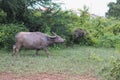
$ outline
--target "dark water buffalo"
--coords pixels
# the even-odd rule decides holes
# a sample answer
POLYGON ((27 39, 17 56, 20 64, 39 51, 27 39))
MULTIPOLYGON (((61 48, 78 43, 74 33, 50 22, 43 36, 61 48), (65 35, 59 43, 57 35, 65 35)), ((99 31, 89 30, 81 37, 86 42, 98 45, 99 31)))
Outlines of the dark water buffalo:
POLYGON ((35 49, 36 50, 36 54, 38 54, 38 52, 41 48, 42 49, 46 52, 47 56, 49 56, 49 53, 47 48, 49 45, 53 45, 55 43, 63 43, 64 41, 64 39, 54 33, 54 36, 50 36, 40 32, 21 32, 17 33, 15 37, 16 41, 15 45, 13 45, 13 56, 14 54, 17 55, 19 51, 22 46, 29 49, 35 49))
POLYGON ((80 29, 77 29, 74 31, 75 39, 78 38, 85 36, 87 34, 84 30, 80 29))
POLYGON ((77 44, 79 44, 80 43, 83 38, 84 40, 84 38, 87 34, 87 32, 82 29, 79 28, 75 30, 73 34, 73 42, 77 44))

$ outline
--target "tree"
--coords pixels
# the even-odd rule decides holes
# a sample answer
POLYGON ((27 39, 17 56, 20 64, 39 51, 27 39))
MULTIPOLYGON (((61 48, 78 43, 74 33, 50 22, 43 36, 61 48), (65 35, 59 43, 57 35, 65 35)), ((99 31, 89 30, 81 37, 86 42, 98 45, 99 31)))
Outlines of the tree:
POLYGON ((106 14, 107 17, 113 17, 117 19, 120 19, 120 0, 117 0, 115 4, 115 2, 110 2, 108 5, 109 9, 107 13, 106 14))
POLYGON ((27 29, 28 27, 30 31, 35 31, 48 32, 51 26, 52 22, 53 19, 55 15, 59 12, 61 8, 60 9, 60 4, 52 2, 52 0, 35 0, 37 1, 33 0, 36 2, 33 2, 29 3, 29 11, 30 11, 32 12, 28 15, 30 16, 26 15, 26 19, 24 19, 24 22, 27 27, 27 29), (36 15, 37 14, 39 15, 36 15))
POLYGON ((2 9, 5 13, 6 11, 7 16, 7 20, 9 23, 17 21, 20 22, 18 21, 23 22, 24 22, 24 18, 28 16, 31 11, 31 10, 35 10, 36 8, 37 7, 42 8, 46 8, 48 9, 44 12, 49 13, 53 10, 57 9, 59 5, 55 3, 52 2, 52 0, 0 0, 0 9, 2 9))
POLYGON ((1 0, 0 4, 1 3, 0 9, 1 8, 5 13, 6 11, 7 16, 7 20, 9 23, 17 21, 21 21, 23 18, 25 11, 26 9, 27 11, 26 2, 25 1, 27 0, 1 0))
POLYGON ((88 11, 90 9, 86 6, 84 6, 82 11, 80 8, 79 12, 80 12, 81 24, 84 24, 85 22, 85 21, 89 20, 90 15, 88 11))

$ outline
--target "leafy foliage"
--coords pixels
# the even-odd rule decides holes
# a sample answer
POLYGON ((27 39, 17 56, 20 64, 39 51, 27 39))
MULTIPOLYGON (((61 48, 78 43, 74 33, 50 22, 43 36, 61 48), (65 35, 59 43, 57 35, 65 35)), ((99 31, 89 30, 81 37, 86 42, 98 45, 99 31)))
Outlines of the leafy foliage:
POLYGON ((116 0, 116 3, 112 2, 111 1, 108 5, 109 9, 107 13, 106 14, 107 17, 113 17, 117 19, 120 19, 120 13, 119 15, 120 11, 120 0, 116 0))
POLYGON ((24 15, 26 8, 25 4, 25 0, 19 0, 21 1, 15 0, 1 0, 1 4, 0 8, 5 12, 7 13, 7 21, 10 22, 15 22, 16 20, 21 21, 24 15))
MULTIPOLYGON (((68 11, 62 11, 60 8, 60 4, 55 4, 57 3, 52 2, 52 0, 23 0, 19 1, 13 0, 14 1, 9 0, 5 1, 6 0, 1 0, 0 3, 0 17, 1 15, 0 21, 2 24, 9 23, 17 23, 21 24, 21 22, 24 27, 25 25, 27 29, 32 32, 35 31, 40 31, 46 33, 51 34, 51 32, 54 32, 66 39, 66 45, 72 45, 76 43, 76 44, 93 46, 100 47, 116 47, 118 43, 119 45, 120 43, 120 21, 114 20, 114 21, 110 19, 99 17, 92 17, 90 13, 89 15, 88 9, 85 5, 83 8, 84 9, 79 9, 78 12, 70 10, 68 11), (87 34, 83 37, 77 39, 79 40, 74 40, 75 37, 74 32, 77 29, 81 29, 85 31, 87 34), (37 5, 39 6, 34 6, 37 5), (40 8, 35 8, 38 7, 40 8), (24 26, 23 24, 24 22, 24 26), (22 4, 19 4, 20 3, 22 4), (9 6, 6 6, 7 5, 9 6)), ((118 4, 117 2, 116 4, 118 4)), ((4 29, 3 27, 2 29, 4 29)), ((16 30, 16 27, 15 28, 16 30)), ((8 29, 9 31, 9 28, 8 29)))
POLYGON ((11 49, 13 45, 15 42, 14 38, 16 33, 22 31, 28 31, 24 26, 24 25, 19 24, 21 25, 17 24, 9 24, 3 25, 5 24, 1 25, 0 26, 0 47, 8 49, 11 49))
POLYGON ((42 8, 46 9, 45 13, 48 14, 49 12, 49 14, 54 10, 60 9, 59 8, 59 4, 53 3, 52 0, 1 0, 0 3, 1 4, 0 9, 1 9, 5 12, 7 13, 7 21, 8 23, 12 23, 17 21, 18 22, 24 22, 25 19, 29 19, 26 17, 30 16, 31 10, 32 10, 36 9, 36 5, 40 7, 38 7, 40 11, 41 9, 42 11, 41 7, 42 8))
POLYGON ((118 59, 114 60, 112 60, 111 65, 108 67, 104 67, 106 68, 102 69, 102 73, 106 73, 105 72, 108 74, 105 74, 105 79, 108 80, 120 80, 120 60, 118 59))
POLYGON ((111 73, 110 74, 113 79, 110 78, 109 80, 111 79, 111 80, 115 79, 113 80, 119 80, 120 78, 120 60, 116 60, 113 64, 113 68, 111 69, 111 73))

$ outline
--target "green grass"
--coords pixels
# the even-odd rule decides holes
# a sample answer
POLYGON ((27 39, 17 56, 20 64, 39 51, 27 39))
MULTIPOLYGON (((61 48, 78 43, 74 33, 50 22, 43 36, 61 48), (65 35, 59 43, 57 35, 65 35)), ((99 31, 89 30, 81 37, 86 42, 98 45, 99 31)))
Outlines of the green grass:
POLYGON ((116 53, 115 53, 114 49, 110 48, 101 48, 87 47, 75 46, 77 47, 62 49, 52 49, 50 48, 49 50, 51 54, 50 58, 47 58, 46 54, 42 51, 38 52, 41 54, 39 56, 35 56, 35 51, 33 50, 22 50, 20 53, 20 57, 13 57, 11 56, 12 52, 8 52, 6 51, 0 50, 0 72, 11 72, 20 74, 34 73, 48 72, 51 73, 59 73, 76 74, 84 74, 99 75, 99 73, 105 66, 109 66, 111 61, 115 59, 120 57, 120 54, 116 53))

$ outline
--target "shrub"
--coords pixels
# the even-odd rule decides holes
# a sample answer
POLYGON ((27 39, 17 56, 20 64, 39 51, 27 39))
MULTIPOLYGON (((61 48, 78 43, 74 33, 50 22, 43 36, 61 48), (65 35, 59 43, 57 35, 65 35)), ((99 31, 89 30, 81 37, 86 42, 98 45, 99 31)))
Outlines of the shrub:
POLYGON ((17 32, 24 31, 28 31, 25 27, 24 25, 20 24, 1 24, 0 27, 0 47, 3 48, 7 49, 11 49, 14 43, 15 42, 14 37, 17 32))
POLYGON ((109 79, 110 80, 111 79, 111 80, 120 80, 120 60, 117 60, 113 63, 113 68, 111 69, 111 72, 110 75, 112 78, 109 79), (113 78, 113 79, 112 79, 113 78))
POLYGON ((92 43, 92 45, 99 47, 114 47, 117 45, 115 44, 120 44, 119 40, 120 42, 120 25, 119 21, 115 23, 112 23, 113 21, 107 19, 101 18, 97 18, 95 19, 91 19, 91 21, 88 21, 87 24, 84 24, 83 28, 87 31, 88 35, 87 37, 89 38, 86 38, 90 40, 87 40, 87 43, 92 43), (90 26, 87 26, 88 25, 90 26))

